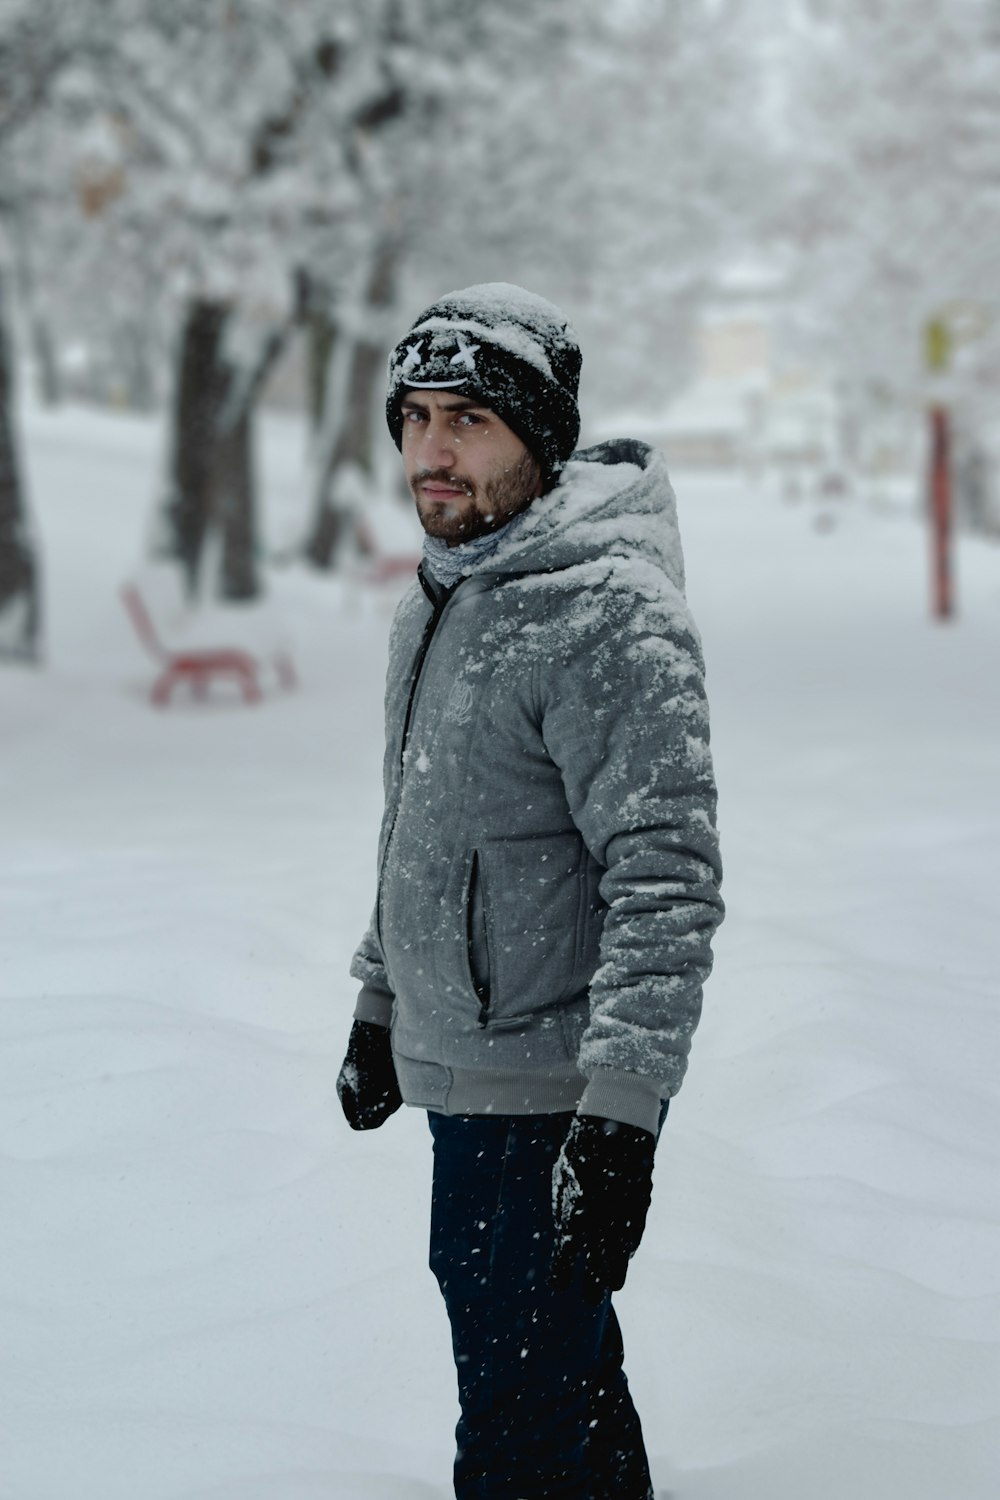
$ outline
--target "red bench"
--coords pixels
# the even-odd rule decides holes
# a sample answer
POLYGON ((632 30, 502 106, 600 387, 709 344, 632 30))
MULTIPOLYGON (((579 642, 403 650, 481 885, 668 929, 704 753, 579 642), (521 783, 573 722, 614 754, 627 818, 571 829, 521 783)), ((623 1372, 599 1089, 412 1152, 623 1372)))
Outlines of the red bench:
POLYGON ((219 679, 236 682, 246 703, 261 702, 261 673, 272 666, 282 687, 291 690, 296 684, 296 676, 290 658, 281 650, 268 662, 242 648, 196 648, 177 650, 168 649, 160 639, 139 589, 133 584, 126 584, 121 591, 125 607, 142 643, 162 668, 151 690, 151 701, 157 706, 166 706, 178 683, 187 682, 196 698, 204 698, 213 680, 219 679))

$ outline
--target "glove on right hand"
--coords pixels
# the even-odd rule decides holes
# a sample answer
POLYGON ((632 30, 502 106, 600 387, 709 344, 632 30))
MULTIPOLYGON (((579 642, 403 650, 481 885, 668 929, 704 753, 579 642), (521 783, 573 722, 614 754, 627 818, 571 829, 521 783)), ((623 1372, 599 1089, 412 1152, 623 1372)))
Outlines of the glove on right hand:
POLYGON ((640 1243, 651 1198, 655 1137, 646 1130, 594 1116, 575 1116, 553 1171, 553 1211, 555 1223, 555 1247, 548 1280, 556 1290, 569 1287, 578 1261, 582 1259, 583 1293, 586 1301, 596 1306, 608 1292, 623 1287, 629 1260, 640 1243))
POLYGON ((344 1113, 351 1128, 358 1131, 378 1128, 403 1104, 393 1063, 389 1030, 374 1023, 356 1019, 353 1023, 346 1056, 337 1079, 337 1093, 344 1113))

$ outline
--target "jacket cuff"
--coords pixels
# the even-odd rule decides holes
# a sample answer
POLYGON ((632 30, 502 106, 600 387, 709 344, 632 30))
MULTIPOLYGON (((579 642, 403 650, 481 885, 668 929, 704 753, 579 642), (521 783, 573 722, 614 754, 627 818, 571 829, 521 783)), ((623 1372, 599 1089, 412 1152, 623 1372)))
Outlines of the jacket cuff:
POLYGON ((390 1025, 393 1002, 393 995, 365 986, 360 990, 354 1013, 354 1019, 371 1023, 387 1029, 390 1025))
POLYGON ((657 1135, 662 1101, 659 1085, 652 1079, 622 1070, 596 1067, 591 1074, 578 1106, 578 1113, 595 1116, 631 1125, 657 1135))

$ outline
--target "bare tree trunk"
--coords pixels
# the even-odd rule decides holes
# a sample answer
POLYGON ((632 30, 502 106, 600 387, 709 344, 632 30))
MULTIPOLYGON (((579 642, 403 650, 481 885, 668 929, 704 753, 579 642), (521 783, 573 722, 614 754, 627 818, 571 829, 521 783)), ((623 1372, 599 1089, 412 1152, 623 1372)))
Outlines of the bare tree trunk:
POLYGON ((121 324, 114 339, 115 360, 122 373, 125 385, 125 396, 129 409, 137 412, 150 413, 155 409, 156 380, 154 375, 150 334, 141 319, 128 319, 121 324))
POLYGON ((310 422, 312 433, 317 436, 321 430, 326 402, 329 372, 332 358, 336 329, 327 307, 317 306, 309 309, 306 316, 308 346, 308 390, 310 422))
POLYGON ((234 420, 217 428, 213 472, 213 495, 216 523, 221 533, 222 548, 219 595, 230 602, 255 599, 260 592, 257 564, 255 488, 252 455, 252 429, 250 408, 245 408, 234 420))
POLYGON ((312 529, 305 547, 305 556, 319 568, 329 569, 351 528, 351 517, 338 506, 337 472, 351 465, 369 475, 372 471, 373 402, 381 399, 385 352, 381 334, 383 316, 393 299, 398 246, 388 238, 380 247, 374 259, 364 301, 365 315, 360 328, 352 334, 347 328, 338 329, 331 343, 334 358, 327 363, 331 369, 339 358, 342 373, 341 389, 327 389, 326 402, 339 402, 340 408, 326 424, 326 438, 318 457, 317 496, 312 529))
POLYGON ((60 403, 62 391, 54 345, 49 325, 40 307, 35 277, 28 245, 29 233, 24 210, 15 206, 8 215, 16 281, 21 303, 24 310, 25 329, 35 363, 38 399, 44 406, 53 407, 60 403))
POLYGON ((281 343, 271 340, 260 367, 241 381, 241 373, 226 357, 224 342, 231 311, 228 305, 201 299, 190 304, 181 337, 174 406, 171 471, 164 514, 166 525, 165 554, 180 561, 189 595, 198 594, 208 534, 217 531, 221 540, 221 571, 216 585, 220 597, 229 600, 250 600, 260 593, 257 558, 255 475, 252 459, 252 410, 257 393, 281 343))
POLYGON ((62 399, 62 384, 59 374, 53 341, 48 323, 40 316, 32 316, 30 331, 36 362, 38 395, 41 403, 50 408, 59 405, 62 399))
POLYGON ((40 655, 40 594, 39 571, 35 546, 29 532, 12 409, 13 384, 2 304, 0 295, 0 658, 37 661, 40 655))
POLYGON ((189 595, 197 594, 199 566, 212 515, 212 471, 214 460, 216 420, 222 394, 219 388, 219 347, 229 313, 224 305, 197 299, 189 305, 181 334, 172 417, 172 451, 164 518, 166 525, 164 552, 180 563, 189 595))

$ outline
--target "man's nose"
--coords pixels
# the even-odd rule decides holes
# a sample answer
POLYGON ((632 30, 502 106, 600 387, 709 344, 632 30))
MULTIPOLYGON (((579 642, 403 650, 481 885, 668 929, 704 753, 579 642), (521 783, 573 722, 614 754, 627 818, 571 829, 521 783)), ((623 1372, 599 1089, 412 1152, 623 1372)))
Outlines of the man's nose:
POLYGON ((426 467, 444 467, 454 463, 457 455, 455 435, 450 423, 446 421, 438 421, 432 418, 426 425, 421 436, 421 455, 426 467))

